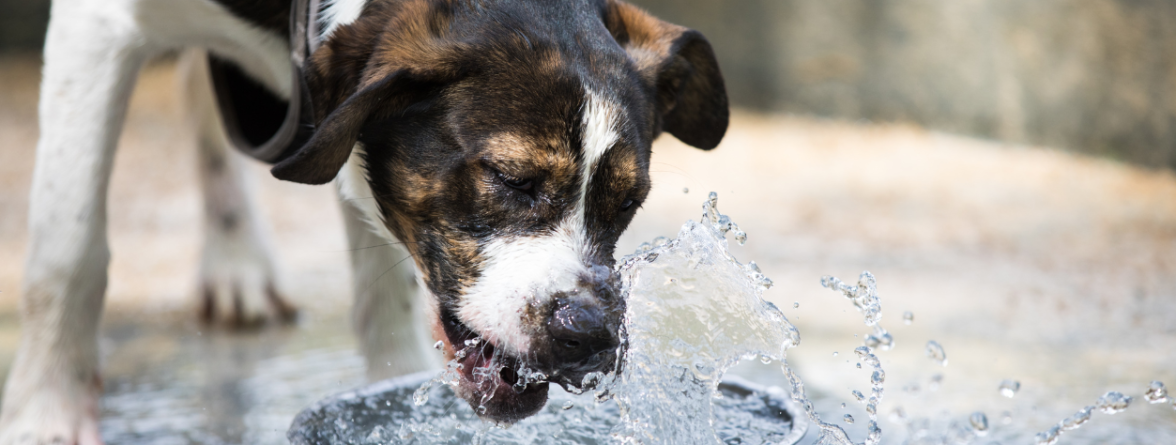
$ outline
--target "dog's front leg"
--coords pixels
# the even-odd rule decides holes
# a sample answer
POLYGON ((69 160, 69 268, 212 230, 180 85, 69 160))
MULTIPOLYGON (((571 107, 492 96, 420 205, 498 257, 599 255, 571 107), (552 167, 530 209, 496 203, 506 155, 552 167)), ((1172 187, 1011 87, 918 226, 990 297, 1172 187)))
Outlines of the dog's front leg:
MULTIPOLYGON (((369 380, 376 380, 439 367, 441 353, 432 349, 426 321, 429 316, 416 275, 415 264, 407 249, 398 242, 375 233, 361 211, 360 206, 375 204, 365 183, 356 182, 367 196, 342 196, 341 208, 349 242, 353 274, 352 281, 354 295, 353 322, 366 360, 369 380)), ((356 168, 350 164, 343 169, 356 168)))
POLYGON ((45 62, 40 98, 40 133, 29 208, 30 240, 22 291, 22 334, 16 358, 6 383, 0 417, 0 444, 100 444, 97 415, 100 380, 98 371, 97 332, 107 280, 109 253, 106 235, 106 197, 113 156, 133 82, 147 51, 124 2, 79 2, 55 1, 45 47, 45 62))
POLYGON ((183 55, 179 67, 184 79, 185 109, 189 114, 189 125, 195 131, 204 203, 204 246, 201 263, 200 280, 202 304, 201 315, 205 321, 222 323, 237 327, 257 326, 270 320, 291 321, 297 313, 278 292, 276 267, 265 221, 257 201, 254 181, 243 154, 231 150, 216 107, 209 74, 207 54, 204 50, 189 50, 183 55))

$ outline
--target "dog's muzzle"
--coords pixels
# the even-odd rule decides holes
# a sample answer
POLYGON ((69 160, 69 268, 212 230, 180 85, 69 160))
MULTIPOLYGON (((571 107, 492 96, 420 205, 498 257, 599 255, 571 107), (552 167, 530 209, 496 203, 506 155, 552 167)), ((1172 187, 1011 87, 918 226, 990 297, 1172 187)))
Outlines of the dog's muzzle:
POLYGON ((581 292, 559 296, 553 300, 551 312, 546 324, 546 329, 550 339, 550 356, 552 360, 553 380, 562 384, 580 387, 584 376, 593 372, 610 372, 615 364, 617 348, 620 342, 618 331, 624 309, 623 302, 619 299, 615 281, 604 266, 594 266, 593 273, 581 278, 581 292))

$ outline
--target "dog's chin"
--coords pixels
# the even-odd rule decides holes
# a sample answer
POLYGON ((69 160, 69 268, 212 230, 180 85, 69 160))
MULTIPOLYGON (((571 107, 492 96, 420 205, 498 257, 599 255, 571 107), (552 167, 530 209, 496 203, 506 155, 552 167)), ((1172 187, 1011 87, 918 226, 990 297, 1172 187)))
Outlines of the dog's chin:
POLYGON ((500 350, 492 343, 486 341, 458 320, 451 312, 442 311, 441 323, 454 355, 461 367, 459 373, 459 382, 456 389, 459 396, 466 400, 479 416, 495 422, 510 424, 537 413, 546 404, 549 386, 547 382, 534 382, 519 386, 518 370, 527 366, 523 361, 500 350))
POLYGON ((495 356, 493 345, 488 344, 481 347, 469 348, 473 351, 458 361, 462 366, 457 393, 482 417, 500 423, 513 423, 536 413, 545 406, 548 396, 549 383, 541 382, 518 385, 519 377, 516 370, 522 366, 518 359, 499 354, 495 356))

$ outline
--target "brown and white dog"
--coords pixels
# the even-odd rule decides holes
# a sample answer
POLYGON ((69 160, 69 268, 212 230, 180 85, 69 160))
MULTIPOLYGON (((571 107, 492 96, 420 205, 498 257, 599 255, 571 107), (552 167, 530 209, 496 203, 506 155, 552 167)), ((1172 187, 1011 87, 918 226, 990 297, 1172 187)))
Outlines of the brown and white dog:
POLYGON ((23 292, 22 341, 5 389, 0 426, 0 444, 101 443, 95 412, 100 391, 96 339, 108 263, 105 198, 114 149, 137 70, 153 54, 188 47, 204 48, 214 56, 190 62, 194 117, 200 140, 208 232, 202 270, 206 314, 210 319, 243 322, 290 315, 291 308, 274 292, 270 252, 237 155, 229 151, 226 131, 248 139, 271 132, 294 96, 303 104, 296 141, 275 158, 274 177, 313 185, 335 181, 341 194, 353 256, 357 319, 365 342, 392 342, 397 373, 437 366, 428 336, 444 342, 446 355, 464 365, 459 393, 493 420, 511 422, 536 412, 546 403, 547 383, 518 384, 520 369, 540 371, 556 384, 578 387, 584 374, 613 368, 622 306, 611 274, 615 243, 648 193, 651 142, 663 131, 704 150, 718 145, 728 125, 727 97, 711 47, 699 33, 658 20, 620 0, 334 0, 311 8, 314 51, 301 66, 291 63, 291 3, 281 0, 56 0, 47 37, 40 114, 41 133, 30 203, 30 244, 23 292), (240 107, 225 126, 213 105, 210 77, 228 85, 240 107), (414 260, 397 266, 403 252, 414 260), (395 328, 394 341, 380 333, 395 328))

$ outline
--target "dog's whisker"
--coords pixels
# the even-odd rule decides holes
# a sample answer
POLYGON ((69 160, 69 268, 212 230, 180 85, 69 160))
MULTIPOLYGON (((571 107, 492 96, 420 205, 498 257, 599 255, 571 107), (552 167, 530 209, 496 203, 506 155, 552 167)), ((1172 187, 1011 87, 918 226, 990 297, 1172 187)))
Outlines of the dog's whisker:
POLYGON ((381 247, 386 247, 394 245, 405 245, 408 243, 396 241, 398 242, 392 242, 363 247, 353 249, 349 249, 343 250, 348 252, 352 252, 364 250, 381 247))
POLYGON ((395 268, 406 260, 410 259, 412 256, 411 254, 406 256, 402 259, 398 261, 374 279, 372 281, 365 289, 365 292, 369 291, 380 279, 390 271, 395 268))

